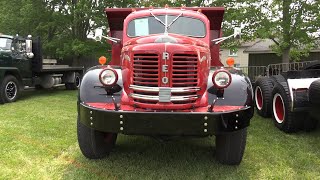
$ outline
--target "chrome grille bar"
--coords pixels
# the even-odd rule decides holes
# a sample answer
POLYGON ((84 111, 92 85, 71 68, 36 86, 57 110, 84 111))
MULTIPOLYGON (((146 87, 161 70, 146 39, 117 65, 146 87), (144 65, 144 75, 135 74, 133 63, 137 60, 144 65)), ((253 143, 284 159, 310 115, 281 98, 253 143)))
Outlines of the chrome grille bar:
MULTIPOLYGON (((187 95, 185 96, 171 96, 170 101, 174 102, 175 101, 184 101, 195 100, 199 97, 196 95, 187 95)), ((159 101, 159 96, 144 95, 132 93, 131 95, 130 93, 130 96, 136 99, 148 100, 153 101, 159 101)))
MULTIPOLYGON (((175 93, 188 92, 196 92, 200 90, 200 87, 183 87, 179 88, 177 87, 173 87, 169 89, 171 89, 171 92, 175 93)), ((159 92, 160 90, 160 88, 158 87, 150 87, 134 85, 130 85, 130 87, 129 88, 133 90, 142 91, 155 92, 159 92)))

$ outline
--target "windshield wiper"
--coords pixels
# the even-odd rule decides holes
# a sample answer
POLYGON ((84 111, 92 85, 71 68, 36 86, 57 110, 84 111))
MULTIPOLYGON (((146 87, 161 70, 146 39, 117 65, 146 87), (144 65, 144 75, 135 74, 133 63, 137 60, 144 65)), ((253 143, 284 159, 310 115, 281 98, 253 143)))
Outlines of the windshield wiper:
POLYGON ((167 19, 165 23, 160 19, 157 17, 151 12, 149 13, 159 22, 165 26, 165 32, 163 33, 167 34, 169 29, 174 22, 182 15, 184 14, 182 13, 181 13, 174 19, 172 21, 168 26, 167 23, 167 19))
POLYGON ((172 22, 168 25, 166 26, 167 30, 168 30, 173 23, 184 13, 180 13, 176 18, 172 20, 172 22))
POLYGON ((166 25, 162 20, 157 17, 151 12, 150 13, 155 19, 166 27, 166 25))

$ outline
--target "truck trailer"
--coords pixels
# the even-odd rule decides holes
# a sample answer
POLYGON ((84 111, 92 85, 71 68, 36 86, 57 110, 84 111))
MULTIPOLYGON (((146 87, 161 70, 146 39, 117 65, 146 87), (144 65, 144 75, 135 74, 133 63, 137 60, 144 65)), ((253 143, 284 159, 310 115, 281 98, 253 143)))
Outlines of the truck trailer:
MULTIPOLYGON (((84 74, 79 92, 77 130, 79 147, 84 156, 90 159, 104 158, 110 153, 116 142, 118 133, 129 135, 149 135, 154 137, 183 136, 193 136, 200 137, 215 136, 216 151, 215 155, 218 161, 224 164, 237 165, 242 161, 247 139, 247 128, 253 115, 254 106, 253 101, 253 90, 249 78, 240 71, 232 67, 224 68, 219 59, 219 43, 228 37, 222 37, 221 25, 225 8, 220 7, 182 8, 151 8, 109 8, 105 9, 110 30, 108 36, 96 35, 97 41, 104 37, 112 46, 112 58, 109 64, 92 67, 84 74)), ((234 37, 239 33, 235 32, 234 37)))
POLYGON ((286 133, 292 133, 301 130, 311 131, 317 127, 318 122, 320 119, 320 61, 314 60, 316 61, 272 64, 268 65, 266 68, 265 76, 261 76, 256 80, 254 89, 255 101, 255 106, 259 115, 263 117, 272 117, 275 126, 286 133))
POLYGON ((8 103, 16 101, 20 95, 21 91, 32 88, 46 88, 46 89, 59 86, 65 86, 68 90, 77 89, 80 87, 81 79, 83 72, 83 67, 71 67, 67 65, 57 65, 57 59, 44 59, 42 53, 42 49, 40 37, 32 39, 30 35, 26 38, 18 36, 12 36, 0 34, 0 104, 8 103))

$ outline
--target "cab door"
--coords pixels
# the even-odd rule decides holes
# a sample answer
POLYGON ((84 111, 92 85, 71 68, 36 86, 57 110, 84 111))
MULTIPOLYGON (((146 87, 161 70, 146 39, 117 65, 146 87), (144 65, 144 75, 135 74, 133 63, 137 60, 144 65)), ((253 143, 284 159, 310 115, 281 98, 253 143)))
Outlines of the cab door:
POLYGON ((32 64, 31 59, 28 59, 26 53, 26 45, 25 40, 16 40, 13 42, 12 59, 12 65, 18 69, 22 77, 22 79, 29 78, 33 77, 32 76, 32 72, 31 68, 32 64))
POLYGON ((11 48, 12 39, 8 38, 0 37, 0 68, 3 67, 11 67, 12 61, 12 55, 11 57, 12 53, 11 48))

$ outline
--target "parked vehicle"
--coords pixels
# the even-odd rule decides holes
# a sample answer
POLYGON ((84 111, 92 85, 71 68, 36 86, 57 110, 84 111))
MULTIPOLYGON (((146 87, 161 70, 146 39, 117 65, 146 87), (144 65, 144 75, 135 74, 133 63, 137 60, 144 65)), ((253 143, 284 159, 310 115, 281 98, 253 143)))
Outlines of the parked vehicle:
POLYGON ((53 59, 43 59, 40 38, 33 40, 30 35, 28 38, 23 38, 19 36, 9 36, 0 34, 0 104, 13 102, 17 100, 22 90, 33 88, 50 88, 63 85, 68 89, 76 89, 80 86, 81 78, 83 74, 83 67, 70 67, 67 65, 57 65, 57 60, 53 59))
POLYGON ((289 133, 304 129, 308 131, 316 128, 318 122, 320 118, 320 114, 319 110, 320 106, 320 61, 313 61, 311 62, 300 62, 290 63, 272 64, 266 67, 266 76, 260 75, 261 76, 253 75, 253 76, 258 77, 255 83, 254 93, 255 95, 255 106, 259 115, 263 117, 271 117, 272 115, 276 127, 285 132, 289 133))
MULTIPOLYGON (((206 8, 165 8, 160 9, 144 8, 132 10, 131 8, 109 8, 105 10, 110 30, 109 36, 103 36, 97 32, 95 39, 100 41, 102 37, 108 39, 112 46, 112 61, 107 65, 96 66, 88 70, 84 76, 80 89, 78 105, 78 121, 77 125, 79 146, 84 156, 91 159, 103 158, 109 154, 115 144, 118 133, 130 135, 148 135, 160 137, 165 136, 194 136, 203 137, 215 135, 216 139, 216 158, 223 164, 240 164, 246 147, 247 128, 253 115, 253 93, 250 81, 241 71, 233 68, 221 68, 222 64, 219 60, 219 43, 226 39, 240 34, 239 29, 235 29, 235 34, 228 37, 221 37, 221 25, 225 8, 216 7, 206 8)), ((102 57, 101 62, 106 61, 102 57)))

